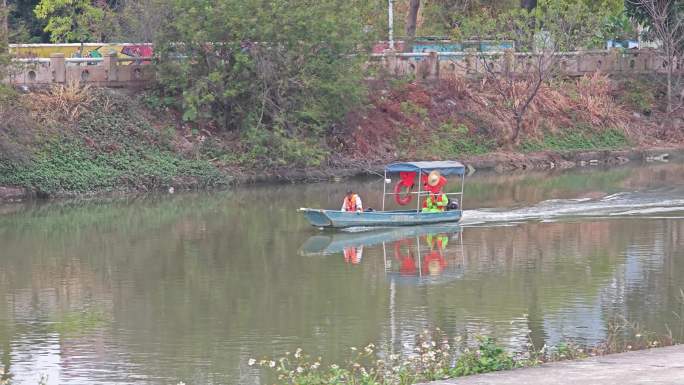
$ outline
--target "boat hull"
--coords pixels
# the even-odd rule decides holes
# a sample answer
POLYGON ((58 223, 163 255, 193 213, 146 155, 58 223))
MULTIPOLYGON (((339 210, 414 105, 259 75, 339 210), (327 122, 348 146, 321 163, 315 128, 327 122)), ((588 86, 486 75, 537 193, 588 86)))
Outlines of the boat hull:
POLYGON ((389 226, 410 226, 443 223, 456 222, 460 221, 462 214, 461 210, 454 210, 432 213, 425 213, 413 211, 384 211, 362 212, 347 212, 332 210, 301 208, 299 211, 303 212, 305 216, 314 227, 330 228, 366 227, 389 226))

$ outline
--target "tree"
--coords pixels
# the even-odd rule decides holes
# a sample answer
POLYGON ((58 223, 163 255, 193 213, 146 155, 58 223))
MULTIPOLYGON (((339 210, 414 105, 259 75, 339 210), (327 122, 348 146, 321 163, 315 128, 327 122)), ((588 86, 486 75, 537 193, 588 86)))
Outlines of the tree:
POLYGON ((415 38, 417 25, 417 20, 420 7, 420 0, 409 0, 409 5, 406 19, 405 32, 407 40, 411 41, 415 38))
POLYGON ((654 38, 661 43, 661 50, 665 60, 666 74, 667 113, 671 113, 682 107, 684 101, 680 99, 676 107, 673 98, 676 90, 682 87, 682 71, 678 69, 684 60, 684 2, 676 0, 629 0, 629 9, 632 14, 643 21, 650 27, 650 31, 654 38))
POLYGON ((98 41, 106 41, 107 31, 104 24, 109 9, 106 2, 99 2, 96 6, 89 0, 41 0, 34 11, 38 19, 46 21, 45 31, 50 33, 50 40, 54 42, 75 42, 98 41))
POLYGON ((231 131, 239 133, 250 142, 255 156, 266 156, 280 151, 294 153, 312 150, 326 132, 337 125, 350 109, 358 105, 365 94, 362 69, 367 58, 364 54, 375 36, 367 31, 367 0, 305 0, 294 2, 287 0, 178 0, 174 3, 173 18, 157 42, 155 49, 161 56, 159 77, 165 94, 182 99, 183 120, 221 131, 231 131))
POLYGON ((6 0, 2 0, 0 7, 0 18, 2 21, 2 26, 0 29, 0 81, 7 76, 7 67, 10 61, 9 48, 9 27, 8 20, 9 12, 8 5, 6 0))
POLYGON ((119 29, 119 34, 115 37, 119 40, 142 42, 151 42, 155 41, 162 30, 164 25, 167 25, 172 19, 172 10, 167 0, 122 0, 116 6, 115 10, 118 18, 117 22, 119 29))
POLYGON ((574 50, 587 44, 593 37, 598 27, 604 19, 604 15, 592 13, 588 6, 582 2, 566 2, 554 0, 540 0, 532 11, 521 8, 500 14, 496 19, 474 19, 467 27, 466 32, 481 39, 494 37, 500 40, 515 40, 517 53, 510 51, 505 54, 482 54, 478 55, 484 70, 485 81, 493 87, 501 102, 500 107, 512 117, 514 123, 506 145, 517 144, 526 114, 544 83, 554 76, 559 70, 560 57, 559 52, 574 50))

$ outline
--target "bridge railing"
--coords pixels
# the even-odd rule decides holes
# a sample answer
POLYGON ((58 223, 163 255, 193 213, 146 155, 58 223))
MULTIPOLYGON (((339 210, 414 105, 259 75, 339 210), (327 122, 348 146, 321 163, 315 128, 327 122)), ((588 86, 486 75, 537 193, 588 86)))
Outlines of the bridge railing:
POLYGON ((146 86, 155 79, 155 70, 151 57, 118 58, 116 53, 107 53, 103 57, 87 58, 66 58, 64 54, 56 53, 47 58, 19 58, 13 60, 14 65, 10 66, 9 76, 4 81, 12 85, 35 86, 76 82, 106 87, 123 87, 134 88, 146 86))
MULTIPOLYGON (((152 57, 119 58, 115 53, 108 53, 98 58, 66 58, 64 54, 56 53, 47 58, 24 58, 14 59, 9 75, 3 82, 16 85, 35 86, 75 82, 107 87, 127 87, 134 88, 148 86, 155 78, 155 66, 152 57)), ((521 72, 535 63, 536 54, 515 52, 511 50, 500 52, 417 52, 405 53, 389 51, 371 54, 368 66, 374 66, 393 76, 414 76, 418 79, 435 79, 453 77, 475 76, 484 74, 486 64, 496 71, 504 71, 521 72)), ((610 50, 567 52, 556 53, 559 74, 567 76, 581 76, 599 71, 609 74, 621 74, 630 75, 667 73, 667 60, 655 50, 643 49, 641 50, 610 50)), ((680 72, 684 71, 684 63, 676 63, 676 69, 680 72)))
MULTIPOLYGON (((485 65, 497 72, 506 69, 513 72, 523 72, 531 65, 535 65, 540 54, 508 51, 500 52, 434 52, 403 53, 388 51, 371 55, 372 61, 370 65, 379 67, 392 75, 399 76, 412 75, 420 79, 473 76, 486 72, 485 65)), ((667 59, 656 51, 651 49, 637 50, 615 50, 606 50, 563 52, 553 53, 559 75, 572 76, 581 76, 599 71, 610 74, 663 74, 667 72, 667 59)), ((684 63, 675 63, 676 71, 680 72, 684 71, 684 63)))

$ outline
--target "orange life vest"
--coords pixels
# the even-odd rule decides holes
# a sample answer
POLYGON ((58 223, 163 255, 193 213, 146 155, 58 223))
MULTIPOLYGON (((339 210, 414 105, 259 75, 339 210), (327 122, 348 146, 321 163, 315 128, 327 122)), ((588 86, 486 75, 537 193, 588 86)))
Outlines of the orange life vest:
POLYGON ((350 197, 345 197, 344 203, 345 211, 357 211, 356 201, 357 197, 357 194, 352 194, 352 196, 350 197))

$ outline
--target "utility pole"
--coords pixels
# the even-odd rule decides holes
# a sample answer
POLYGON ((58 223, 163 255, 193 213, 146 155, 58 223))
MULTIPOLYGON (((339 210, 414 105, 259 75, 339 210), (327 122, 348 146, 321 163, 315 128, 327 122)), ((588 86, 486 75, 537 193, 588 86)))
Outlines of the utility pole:
POLYGON ((389 4, 388 11, 388 15, 389 37, 389 46, 390 50, 394 50, 395 48, 394 43, 393 22, 393 6, 394 0, 388 0, 389 4))

